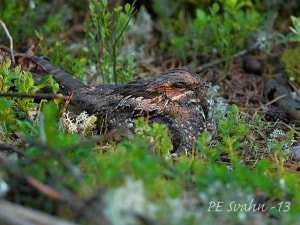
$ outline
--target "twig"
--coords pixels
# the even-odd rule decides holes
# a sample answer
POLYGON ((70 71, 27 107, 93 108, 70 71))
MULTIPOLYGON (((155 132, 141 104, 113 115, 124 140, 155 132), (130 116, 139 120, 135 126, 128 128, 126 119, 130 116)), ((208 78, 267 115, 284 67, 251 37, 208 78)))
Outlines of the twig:
POLYGON ((100 136, 94 136, 85 141, 79 142, 78 144, 66 147, 61 150, 67 152, 72 151, 75 149, 76 149, 89 146, 95 144, 107 141, 117 137, 127 132, 128 132, 128 128, 124 126, 123 126, 116 130, 110 131, 100 136))
POLYGON ((282 94, 284 95, 281 95, 277 97, 265 104, 267 106, 272 105, 272 104, 277 102, 282 99, 288 96, 287 94, 282 94))
POLYGON ((14 66, 15 64, 14 54, 13 51, 13 39, 10 34, 5 24, 1 19, 0 22, 0 23, 4 30, 10 42, 10 47, 12 62, 14 66))
POLYGON ((44 150, 44 152, 47 152, 55 156, 61 163, 64 168, 71 173, 75 180, 79 182, 85 190, 85 194, 89 194, 93 192, 91 190, 90 188, 83 179, 83 177, 81 171, 75 166, 72 163, 64 154, 64 150, 59 150, 41 142, 36 141, 32 140, 27 140, 28 143, 32 146, 38 147, 44 150))
POLYGON ((4 200, 0 200, 0 222, 1 224, 18 225, 28 225, 32 224, 41 225, 50 225, 54 224, 59 225, 77 225, 79 224, 69 221, 63 220, 59 218, 52 216, 40 211, 19 205, 15 204, 9 202, 4 200))
MULTIPOLYGON (((25 182, 27 184, 31 187, 49 199, 62 202, 67 204, 75 210, 79 210, 82 209, 83 205, 81 202, 77 201, 77 196, 71 192, 67 191, 62 192, 55 189, 55 187, 52 187, 38 180, 33 177, 22 174, 21 169, 17 163, 18 162, 12 162, 9 160, 0 158, 0 164, 4 166, 6 173, 8 178, 14 180, 15 183, 21 182, 23 186, 25 182)), ((0 225, 1 223, 1 214, 0 216, 0 225)), ((31 156, 26 156, 29 157, 31 156)))
MULTIPOLYGON (((202 65, 197 68, 197 71, 200 72, 213 66, 224 62, 227 62, 225 61, 229 59, 225 57, 224 58, 218 59, 202 65)), ((235 54, 230 58, 232 59, 230 60, 235 59, 244 55, 259 47, 260 43, 261 42, 255 42, 250 48, 246 49, 243 50, 235 54)))
POLYGON ((9 92, 7 93, 0 93, 0 96, 7 97, 27 98, 44 99, 51 100, 57 98, 65 100, 68 100, 68 97, 61 94, 57 94, 41 93, 36 94, 24 93, 13 92, 9 92))
MULTIPOLYGON (((51 199, 55 200, 64 201, 66 200, 66 196, 63 196, 62 193, 43 183, 32 177, 26 177, 26 182, 36 189, 40 193, 41 193, 51 199)), ((72 202, 73 204, 73 201, 69 201, 67 202, 72 202)))
MULTIPOLYGON (((254 50, 259 48, 266 42, 273 39, 275 37, 271 36, 269 37, 267 37, 264 41, 260 40, 258 40, 251 46, 247 49, 241 50, 243 51, 238 52, 231 57, 230 56, 230 60, 238 58, 254 50)), ((225 62, 228 60, 228 57, 224 57, 224 58, 217 59, 207 63, 203 64, 200 66, 196 68, 197 73, 198 72, 202 72, 202 71, 207 69, 218 64, 225 62)), ((183 67, 184 68, 189 68, 191 64, 189 64, 183 67)))
POLYGON ((43 149, 43 151, 47 151, 57 157, 57 158, 61 163, 72 175, 77 181, 82 181, 82 175, 80 170, 75 169, 76 167, 72 164, 70 160, 66 158, 63 151, 52 147, 44 143, 32 140, 27 140, 30 145, 33 146, 43 149))
POLYGON ((3 151, 13 151, 13 152, 18 154, 18 155, 23 157, 27 154, 25 152, 13 146, 8 145, 1 143, 0 144, 0 149, 3 151))

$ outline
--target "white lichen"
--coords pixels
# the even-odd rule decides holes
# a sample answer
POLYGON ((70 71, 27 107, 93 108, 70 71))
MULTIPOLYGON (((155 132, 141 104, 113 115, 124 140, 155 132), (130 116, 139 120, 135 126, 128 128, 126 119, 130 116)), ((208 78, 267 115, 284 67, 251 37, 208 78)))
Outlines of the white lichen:
POLYGON ((274 129, 270 135, 269 134, 270 139, 285 139, 285 132, 282 130, 278 129, 274 129))
POLYGON ((214 85, 209 84, 208 90, 207 93, 208 98, 212 100, 213 101, 214 113, 216 119, 220 118, 224 118, 227 114, 229 105, 225 102, 224 98, 220 97, 219 96, 219 86, 217 85, 212 86, 214 85))
POLYGON ((157 207, 146 199, 143 182, 139 180, 136 180, 130 177, 127 177, 124 186, 116 189, 107 194, 104 199, 106 206, 104 212, 109 222, 113 225, 132 225, 139 224, 136 215, 145 215, 149 218, 154 217, 157 210, 157 207))
POLYGON ((95 115, 89 115, 84 111, 74 118, 70 118, 70 112, 64 112, 60 120, 60 128, 65 131, 65 132, 75 134, 73 133, 78 133, 82 136, 92 135, 93 131, 96 127, 95 123, 97 119, 95 115))
POLYGON ((269 137, 267 140, 267 152, 271 152, 275 150, 279 150, 280 151, 285 155, 287 161, 291 157, 291 153, 290 149, 291 145, 296 141, 294 139, 290 140, 288 140, 288 137, 286 132, 280 129, 275 128, 269 135, 269 137))
POLYGON ((9 190, 9 186, 4 180, 0 179, 0 197, 2 197, 6 195, 6 194, 9 190))

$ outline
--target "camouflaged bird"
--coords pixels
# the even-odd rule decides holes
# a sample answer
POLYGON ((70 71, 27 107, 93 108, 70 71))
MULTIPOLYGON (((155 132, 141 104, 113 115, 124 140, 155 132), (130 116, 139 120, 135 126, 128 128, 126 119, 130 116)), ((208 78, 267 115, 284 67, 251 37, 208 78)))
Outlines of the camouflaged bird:
POLYGON ((195 139, 201 135, 206 130, 214 134, 215 128, 215 123, 213 117, 213 110, 212 103, 208 98, 206 94, 207 90, 207 85, 197 74, 181 69, 174 69, 147 79, 142 79, 121 85, 101 85, 93 87, 88 87, 42 58, 34 56, 30 59, 48 73, 52 74, 54 78, 60 85, 64 94, 72 93, 72 97, 71 102, 77 107, 91 114, 95 114, 100 120, 106 120, 108 130, 115 130, 125 125, 130 128, 134 128, 134 119, 141 117, 146 117, 150 123, 156 122, 164 124, 167 126, 173 146, 172 153, 183 153, 190 154, 195 144, 195 139))

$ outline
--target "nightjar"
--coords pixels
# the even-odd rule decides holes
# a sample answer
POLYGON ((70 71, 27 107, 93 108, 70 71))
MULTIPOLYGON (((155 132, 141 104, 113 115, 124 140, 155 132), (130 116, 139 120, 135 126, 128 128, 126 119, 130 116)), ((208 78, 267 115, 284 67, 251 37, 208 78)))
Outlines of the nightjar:
POLYGON ((134 119, 141 117, 146 117, 150 123, 156 122, 164 124, 167 126, 173 146, 171 153, 186 154, 190 154, 195 146, 195 140, 206 130, 212 134, 216 131, 213 115, 213 102, 207 97, 207 86, 200 76, 194 73, 181 69, 174 69, 154 76, 149 79, 142 79, 121 85, 101 85, 93 87, 88 87, 84 85, 70 75, 53 66, 46 60, 42 58, 33 56, 32 60, 47 72, 52 74, 62 88, 65 94, 72 93, 71 103, 79 108, 97 116, 100 121, 106 121, 108 130, 118 129, 124 125, 134 129, 134 119))

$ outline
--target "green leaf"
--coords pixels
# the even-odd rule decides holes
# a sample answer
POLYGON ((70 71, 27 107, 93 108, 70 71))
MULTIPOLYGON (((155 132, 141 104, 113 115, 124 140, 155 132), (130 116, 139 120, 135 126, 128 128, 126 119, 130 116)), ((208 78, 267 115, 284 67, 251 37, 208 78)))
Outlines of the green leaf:
POLYGON ((49 103, 44 105, 42 111, 41 119, 40 120, 41 138, 43 142, 48 144, 51 146, 55 145, 56 138, 58 130, 57 119, 57 113, 58 111, 56 106, 53 102, 49 102, 49 103))
POLYGON ((132 8, 130 4, 128 3, 126 3, 125 6, 125 11, 127 14, 130 13, 130 12, 132 8))
POLYGON ((5 62, 4 65, 5 68, 9 68, 11 65, 11 60, 9 60, 5 62))
POLYGON ((213 16, 217 14, 217 13, 220 9, 219 4, 218 3, 214 3, 212 6, 211 8, 210 6, 210 11, 212 15, 213 16))
POLYGON ((300 22, 299 18, 295 17, 296 16, 291 16, 291 19, 293 24, 298 31, 300 28, 300 22))
POLYGON ((206 21, 207 19, 207 14, 201 9, 196 9, 196 16, 197 20, 202 21, 206 21))
POLYGON ((32 89, 34 85, 34 81, 32 77, 32 74, 30 72, 26 71, 23 76, 24 76, 24 91, 27 91, 25 92, 32 90, 32 89))
POLYGON ((107 0, 102 0, 102 4, 106 7, 107 7, 107 0))
POLYGON ((21 66, 16 66, 15 69, 15 73, 20 76, 21 74, 21 66))
POLYGON ((14 116, 13 112, 11 108, 11 107, 14 103, 14 101, 13 100, 9 100, 2 98, 0 98, 0 124, 2 123, 11 122, 13 120, 14 116))
POLYGON ((0 98, 0 113, 6 110, 11 106, 13 105, 14 101, 12 100, 7 100, 3 98, 0 98))

